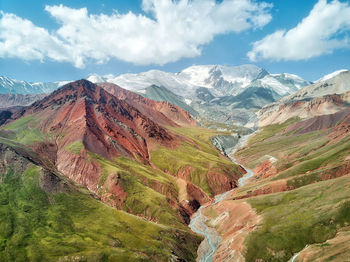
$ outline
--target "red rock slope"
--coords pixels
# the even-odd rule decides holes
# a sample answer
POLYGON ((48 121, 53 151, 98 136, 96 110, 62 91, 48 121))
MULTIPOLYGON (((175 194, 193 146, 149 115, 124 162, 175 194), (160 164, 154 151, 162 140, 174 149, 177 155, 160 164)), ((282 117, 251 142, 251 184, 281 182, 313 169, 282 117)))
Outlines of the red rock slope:
POLYGON ((11 120, 15 120, 24 116, 32 117, 35 121, 39 122, 41 132, 47 136, 46 142, 38 143, 33 146, 35 151, 39 152, 44 157, 50 159, 62 173, 91 190, 97 192, 102 171, 99 163, 88 155, 88 151, 111 160, 116 157, 123 156, 136 159, 142 163, 149 163, 149 152, 150 148, 160 145, 172 148, 178 144, 179 137, 167 130, 164 126, 179 126, 163 114, 155 114, 152 118, 146 117, 154 112, 146 104, 144 109, 137 101, 119 99, 102 88, 86 80, 80 80, 66 85, 39 101, 14 113, 11 120), (130 101, 138 107, 134 107, 130 101))

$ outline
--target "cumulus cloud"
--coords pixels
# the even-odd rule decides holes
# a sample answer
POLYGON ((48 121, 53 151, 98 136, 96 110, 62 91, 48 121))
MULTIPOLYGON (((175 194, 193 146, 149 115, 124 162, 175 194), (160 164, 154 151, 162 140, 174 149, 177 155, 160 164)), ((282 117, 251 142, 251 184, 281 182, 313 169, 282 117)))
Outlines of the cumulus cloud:
POLYGON ((271 21, 270 11, 271 5, 264 2, 259 3, 254 0, 224 0, 220 3, 213 0, 143 0, 142 7, 144 14, 136 14, 132 12, 121 14, 116 11, 111 15, 100 14, 96 15, 89 14, 87 8, 75 9, 61 5, 46 6, 45 10, 58 22, 60 28, 50 33, 44 28, 36 26, 30 21, 19 17, 14 14, 1 13, 0 24, 0 57, 15 57, 28 60, 35 59, 44 60, 48 58, 57 61, 67 61, 72 63, 77 67, 84 67, 88 60, 103 63, 114 58, 140 65, 153 64, 160 65, 187 57, 194 57, 201 54, 201 47, 212 40, 216 35, 230 33, 238 33, 246 30, 261 28, 271 21))
POLYGON ((303 60, 322 55, 331 53, 336 49, 350 47, 350 40, 343 34, 350 29, 350 7, 349 3, 339 1, 335 0, 328 3, 327 0, 320 0, 313 8, 309 15, 305 18, 294 28, 288 31, 284 30, 280 30, 267 36, 261 40, 253 43, 253 49, 246 55, 253 61, 264 59, 278 60, 303 60))

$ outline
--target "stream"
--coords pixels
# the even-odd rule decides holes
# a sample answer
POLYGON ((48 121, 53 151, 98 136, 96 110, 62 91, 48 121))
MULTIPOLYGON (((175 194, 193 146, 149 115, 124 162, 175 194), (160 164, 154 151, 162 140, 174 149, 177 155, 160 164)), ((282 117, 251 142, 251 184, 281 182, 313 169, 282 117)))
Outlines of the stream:
MULTIPOLYGON (((206 205, 200 207, 195 214, 193 214, 189 227, 191 228, 191 230, 201 235, 205 238, 199 247, 202 255, 199 261, 202 262, 211 262, 212 258, 218 247, 221 240, 214 228, 207 227, 206 222, 209 219, 203 215, 202 210, 204 208, 212 206, 224 200, 229 193, 235 189, 231 190, 215 196, 214 201, 206 205)), ((255 132, 254 133, 241 137, 235 146, 231 148, 229 153, 223 152, 226 155, 236 164, 240 165, 232 156, 236 151, 245 145, 248 140, 255 132)), ((238 188, 246 184, 249 178, 250 178, 254 175, 253 171, 241 165, 247 172, 245 175, 238 180, 238 188)))

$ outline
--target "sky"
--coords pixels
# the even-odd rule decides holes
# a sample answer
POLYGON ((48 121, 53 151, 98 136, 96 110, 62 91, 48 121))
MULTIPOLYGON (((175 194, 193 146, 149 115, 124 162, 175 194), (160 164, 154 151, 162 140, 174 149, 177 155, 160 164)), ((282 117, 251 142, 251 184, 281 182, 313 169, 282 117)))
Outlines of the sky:
POLYGON ((293 73, 311 81, 316 80, 324 75, 340 69, 350 69, 350 1, 326 0, 181 0, 113 0, 107 1, 97 0, 83 1, 79 0, 69 1, 35 0, 31 1, 15 0, 0 0, 0 75, 27 81, 57 81, 81 79, 92 73, 102 75, 111 74, 136 73, 154 69, 177 73, 190 65, 213 64, 232 65, 255 64, 273 73, 293 73))

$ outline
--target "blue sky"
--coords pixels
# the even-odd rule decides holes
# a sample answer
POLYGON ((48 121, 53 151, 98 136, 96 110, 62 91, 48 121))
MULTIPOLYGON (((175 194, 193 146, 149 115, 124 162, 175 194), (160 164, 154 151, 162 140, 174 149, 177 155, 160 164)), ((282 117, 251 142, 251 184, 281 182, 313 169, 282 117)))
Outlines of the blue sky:
POLYGON ((168 0, 112 1, 93 0, 89 1, 36 1, 0 0, 0 9, 3 13, 0 17, 0 74, 19 79, 30 81, 48 81, 81 79, 91 73, 116 75, 129 72, 140 72, 153 69, 176 72, 195 64, 217 64, 236 65, 252 63, 264 68, 273 73, 287 72, 296 74, 308 80, 315 80, 324 75, 339 69, 350 68, 349 32, 350 28, 350 1, 302 0, 289 1, 285 0, 263 1, 237 0, 225 0, 219 1, 201 0, 202 4, 192 5, 182 0, 182 7, 178 2, 161 5, 168 0), (86 8, 88 13, 79 13, 80 8, 86 8), (100 38, 106 35, 110 36, 105 41, 100 38), (201 23, 199 27, 192 24, 197 22, 201 23), (184 19, 188 22, 176 24, 184 19), (198 11, 197 17, 191 15, 198 11), (32 37, 27 39, 26 32, 32 37), (204 2, 208 2, 208 6, 203 6, 204 2), (239 1, 243 6, 237 7, 239 1), (81 15, 81 19, 73 19, 81 15), (162 18, 156 19, 155 14, 162 18), (109 24, 115 26, 110 29, 109 24), (139 43, 146 43, 144 47, 139 43), (224 3, 226 8, 221 8, 224 3))

